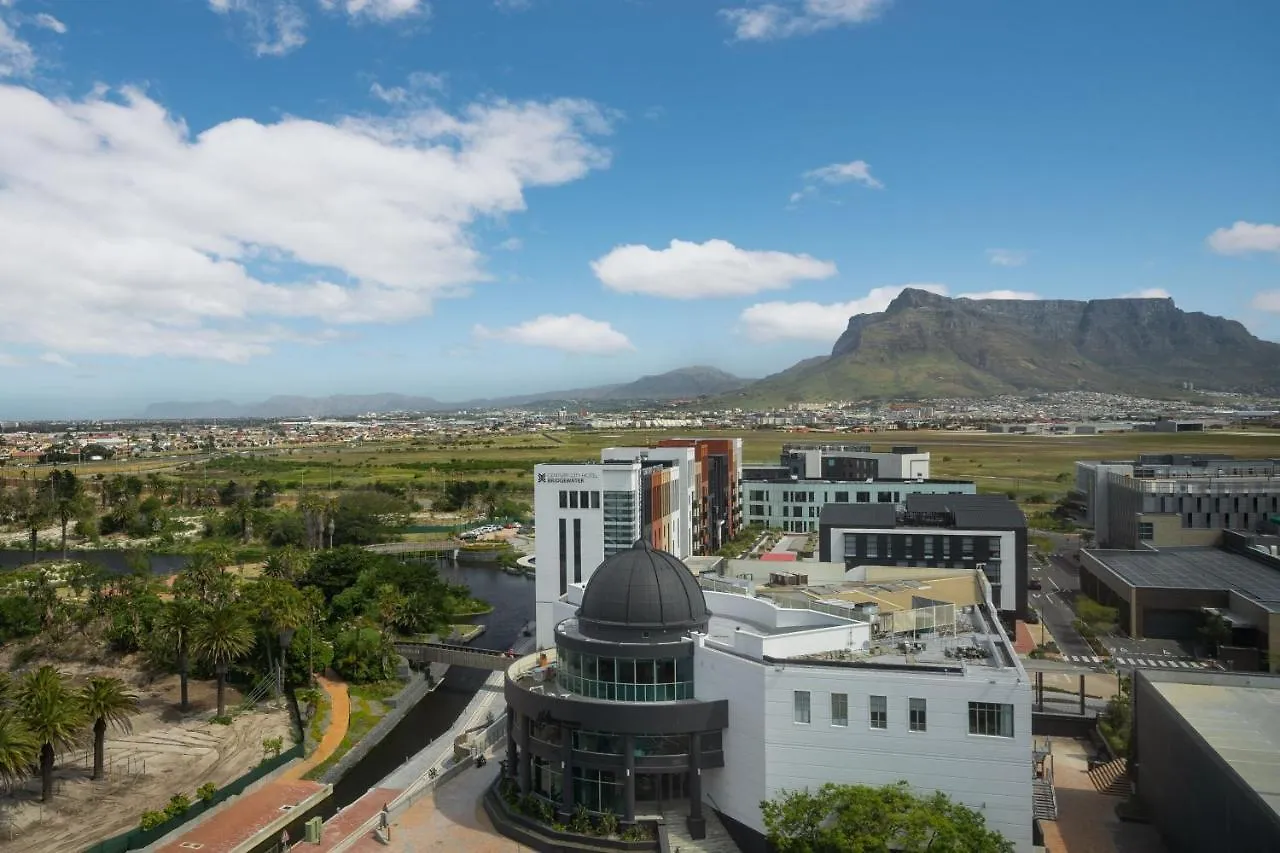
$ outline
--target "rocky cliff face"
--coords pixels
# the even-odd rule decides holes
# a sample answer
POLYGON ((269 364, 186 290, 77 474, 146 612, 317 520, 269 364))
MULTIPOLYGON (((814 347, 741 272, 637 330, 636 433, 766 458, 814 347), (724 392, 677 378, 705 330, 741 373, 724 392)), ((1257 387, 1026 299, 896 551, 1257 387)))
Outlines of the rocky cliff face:
POLYGON ((1079 389, 1146 392, 1180 388, 1184 383, 1220 390, 1280 391, 1280 344, 1255 339, 1239 322, 1178 309, 1170 299, 1034 300, 958 300, 908 288, 882 313, 853 316, 827 358, 809 360, 746 389, 744 396, 786 400, 847 399, 862 397, 970 396, 1021 391, 1079 389))

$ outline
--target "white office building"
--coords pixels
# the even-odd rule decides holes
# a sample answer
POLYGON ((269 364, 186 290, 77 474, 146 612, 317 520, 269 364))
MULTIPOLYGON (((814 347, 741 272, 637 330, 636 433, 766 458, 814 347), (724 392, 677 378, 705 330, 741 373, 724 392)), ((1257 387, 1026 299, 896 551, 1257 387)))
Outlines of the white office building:
POLYGON ((759 803, 789 790, 816 789, 827 782, 879 786, 905 781, 923 796, 938 790, 977 811, 1021 853, 1032 851, 1034 787, 1039 786, 1031 730, 1031 684, 996 616, 985 577, 973 570, 936 574, 931 583, 898 597, 907 604, 884 620, 868 599, 801 596, 777 603, 727 579, 698 577, 676 557, 640 545, 607 559, 587 584, 573 584, 553 606, 554 647, 514 662, 504 686, 510 716, 507 771, 523 793, 548 799, 558 812, 611 811, 625 821, 657 810, 686 812, 691 837, 704 837, 712 812, 745 849, 760 847, 765 830, 759 803), (940 601, 943 585, 960 594, 940 601))

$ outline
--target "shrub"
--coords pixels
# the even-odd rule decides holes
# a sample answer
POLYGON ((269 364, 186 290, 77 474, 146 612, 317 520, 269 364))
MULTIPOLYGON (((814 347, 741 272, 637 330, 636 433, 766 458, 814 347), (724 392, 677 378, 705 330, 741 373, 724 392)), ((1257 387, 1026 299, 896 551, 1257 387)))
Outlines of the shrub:
POLYGON ((584 805, 578 804, 575 808, 568 825, 570 831, 579 834, 588 834, 592 831, 593 827, 590 814, 584 805))
POLYGON ((184 813, 191 807, 191 799, 184 794, 179 793, 173 795, 170 799, 169 803, 165 806, 164 813, 169 818, 175 817, 184 813))
POLYGON ((642 824, 636 824, 624 830, 621 834, 621 839, 625 841, 635 842, 652 840, 652 836, 647 826, 642 824))
POLYGON ((283 747, 283 738, 278 736, 271 738, 264 738, 261 743, 263 752, 263 760, 265 761, 279 756, 283 747))
POLYGON ((140 820, 140 828, 145 831, 153 829, 166 822, 170 816, 164 811, 150 810, 142 813, 140 820))
POLYGON ((204 802, 210 801, 215 797, 217 789, 216 785, 211 782, 206 782, 197 789, 196 794, 199 799, 204 802))
POLYGON ((611 812, 606 811, 599 816, 597 826, 598 834, 604 837, 609 837, 617 834, 619 827, 618 817, 611 812))
POLYGON ((210 719, 213 724, 224 725, 231 725, 233 722, 233 717, 227 713, 223 715, 216 715, 210 719))

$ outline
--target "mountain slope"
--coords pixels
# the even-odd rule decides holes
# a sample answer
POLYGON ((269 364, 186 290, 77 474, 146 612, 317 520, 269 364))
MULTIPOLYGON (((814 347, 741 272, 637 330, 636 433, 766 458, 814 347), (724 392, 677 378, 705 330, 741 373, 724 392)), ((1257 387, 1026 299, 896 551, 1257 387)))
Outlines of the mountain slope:
POLYGON ((319 397, 280 395, 258 403, 238 404, 224 400, 204 402, 167 402, 148 405, 143 417, 157 419, 258 418, 348 416, 372 412, 453 410, 463 408, 518 406, 555 402, 656 401, 690 398, 723 393, 746 386, 751 382, 712 367, 694 366, 646 376, 628 383, 490 399, 479 399, 447 404, 433 398, 389 393, 319 397))
POLYGON ((1177 309, 1171 299, 1041 300, 971 300, 950 298, 907 288, 883 312, 853 316, 829 356, 810 359, 725 397, 723 402, 735 405, 874 398, 965 397, 1031 391, 1080 389, 1142 393, 1180 388, 1185 383, 1220 390, 1274 390, 1280 387, 1280 345, 1256 339, 1238 322, 1177 309))

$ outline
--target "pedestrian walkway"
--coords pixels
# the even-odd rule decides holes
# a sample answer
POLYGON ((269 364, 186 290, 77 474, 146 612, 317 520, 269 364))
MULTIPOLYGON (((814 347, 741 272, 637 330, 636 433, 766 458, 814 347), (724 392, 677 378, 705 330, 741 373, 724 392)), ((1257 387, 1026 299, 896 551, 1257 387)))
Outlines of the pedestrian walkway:
POLYGON ((1201 669, 1214 668, 1214 662, 1184 658, 1135 657, 1118 656, 1113 658, 1113 662, 1118 665, 1133 667, 1134 666, 1152 668, 1185 669, 1201 669))
POLYGON ((329 758, 340 746, 348 731, 350 712, 348 685, 342 680, 331 680, 322 676, 316 676, 319 686, 328 696, 330 709, 328 725, 319 743, 313 751, 311 755, 287 768, 281 775, 280 779, 299 779, 329 758))
POLYGON ((1101 664, 1105 659, 1095 655, 1064 655, 1063 658, 1073 663, 1090 664, 1101 664))

